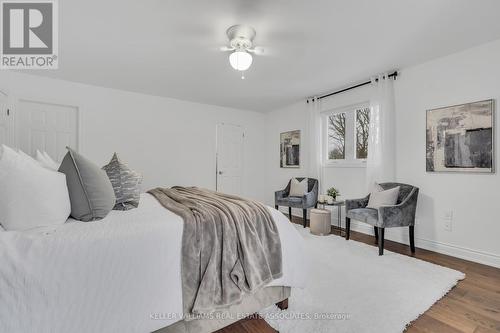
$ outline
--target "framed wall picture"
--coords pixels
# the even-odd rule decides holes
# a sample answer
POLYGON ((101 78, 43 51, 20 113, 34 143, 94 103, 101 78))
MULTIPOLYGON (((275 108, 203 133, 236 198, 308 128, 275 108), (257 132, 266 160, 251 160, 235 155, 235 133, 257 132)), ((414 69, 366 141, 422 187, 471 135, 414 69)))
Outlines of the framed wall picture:
POLYGON ((300 153, 301 135, 300 130, 296 130, 285 132, 280 134, 280 168, 300 168, 300 153))
POLYGON ((494 99, 429 110, 426 115, 426 172, 451 172, 474 173, 494 173, 494 99))

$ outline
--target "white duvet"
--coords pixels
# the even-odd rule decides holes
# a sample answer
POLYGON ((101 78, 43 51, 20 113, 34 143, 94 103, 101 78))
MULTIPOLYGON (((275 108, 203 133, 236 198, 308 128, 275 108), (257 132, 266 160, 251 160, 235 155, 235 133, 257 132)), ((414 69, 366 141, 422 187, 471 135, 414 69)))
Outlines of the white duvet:
MULTIPOLYGON (((180 217, 165 209, 150 194, 142 194, 140 208, 124 212, 114 210, 103 220, 91 223, 82 223, 71 220, 60 226, 43 227, 21 232, 0 230, 0 332, 151 332, 171 324, 181 319, 182 307, 180 262, 183 223, 180 217)), ((270 284, 303 288, 305 281, 303 239, 282 213, 269 207, 278 228, 282 245, 283 259, 283 277, 270 284)))

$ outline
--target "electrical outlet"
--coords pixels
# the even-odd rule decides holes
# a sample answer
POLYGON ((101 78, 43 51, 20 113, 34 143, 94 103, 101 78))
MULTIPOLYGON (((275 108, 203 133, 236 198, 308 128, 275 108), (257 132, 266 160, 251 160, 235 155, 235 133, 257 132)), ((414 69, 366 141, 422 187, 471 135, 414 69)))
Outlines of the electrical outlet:
POLYGON ((446 231, 451 232, 452 230, 453 212, 451 211, 445 211, 443 215, 443 220, 444 224, 443 224, 445 232, 446 231))
POLYGON ((450 219, 445 219, 444 222, 444 230, 450 232, 452 231, 452 220, 450 219))

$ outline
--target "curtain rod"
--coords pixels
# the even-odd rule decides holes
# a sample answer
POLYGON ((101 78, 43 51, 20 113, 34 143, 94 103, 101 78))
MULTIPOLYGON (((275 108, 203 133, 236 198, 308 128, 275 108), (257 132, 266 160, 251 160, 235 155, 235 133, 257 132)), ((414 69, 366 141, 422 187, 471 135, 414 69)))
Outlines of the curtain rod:
MULTIPOLYGON (((371 80, 351 86, 334 92, 330 93, 314 98, 312 98, 313 102, 315 99, 321 99, 334 95, 350 90, 361 87, 366 85, 371 84, 371 80)), ((388 78, 391 78, 396 79, 398 75, 398 71, 394 71, 394 72, 388 75, 388 78)), ((307 100, 307 103, 309 103, 309 97, 307 100)), ((378 78, 375 80, 378 81, 378 78)))

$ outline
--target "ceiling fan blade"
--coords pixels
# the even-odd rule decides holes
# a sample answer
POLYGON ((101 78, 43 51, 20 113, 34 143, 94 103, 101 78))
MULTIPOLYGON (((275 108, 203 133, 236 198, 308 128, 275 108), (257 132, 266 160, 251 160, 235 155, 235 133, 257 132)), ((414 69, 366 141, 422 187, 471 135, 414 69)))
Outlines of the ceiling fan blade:
POLYGON ((252 49, 248 49, 248 51, 253 53, 257 55, 262 55, 266 53, 264 48, 262 47, 255 47, 252 49))
POLYGON ((234 49, 234 48, 226 46, 222 46, 218 49, 223 52, 229 51, 233 51, 234 49))

